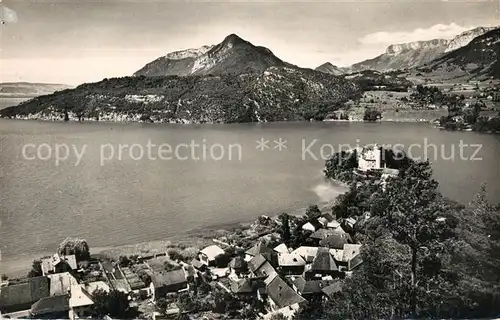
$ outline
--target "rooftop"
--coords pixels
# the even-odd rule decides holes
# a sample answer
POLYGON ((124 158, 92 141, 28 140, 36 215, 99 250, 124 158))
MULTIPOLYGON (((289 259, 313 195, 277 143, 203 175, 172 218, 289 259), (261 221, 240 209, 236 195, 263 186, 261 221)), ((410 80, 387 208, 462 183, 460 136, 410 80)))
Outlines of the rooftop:
POLYGON ((305 302, 305 299, 295 292, 285 281, 275 274, 270 276, 270 280, 266 288, 268 295, 274 302, 279 308, 290 306, 295 304, 305 302))
POLYGON ((225 252, 223 249, 216 245, 211 245, 201 250, 200 252, 205 255, 210 259, 214 259, 218 256, 224 254, 225 252))
POLYGON ((180 269, 164 273, 155 273, 151 276, 151 280, 155 288, 179 284, 186 282, 187 282, 186 277, 184 270, 180 269))

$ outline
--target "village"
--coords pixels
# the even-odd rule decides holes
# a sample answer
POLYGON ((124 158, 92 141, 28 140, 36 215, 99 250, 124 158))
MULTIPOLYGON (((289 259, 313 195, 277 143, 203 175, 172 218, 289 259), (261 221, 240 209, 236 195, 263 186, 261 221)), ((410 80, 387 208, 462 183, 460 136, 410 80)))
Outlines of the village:
MULTIPOLYGON (((356 226, 370 217, 368 212, 359 220, 352 218, 340 219, 327 212, 321 212, 317 206, 310 206, 303 216, 294 217, 283 214, 275 218, 261 216, 245 230, 239 229, 216 238, 193 254, 172 248, 150 255, 121 256, 117 259, 89 254, 87 244, 81 240, 66 239, 55 255, 42 258, 26 278, 9 280, 4 277, 0 289, 0 311, 3 318, 81 319, 99 316, 96 305, 102 303, 102 297, 117 292, 127 300, 128 308, 135 310, 134 318, 155 319, 175 319, 181 316, 202 319, 249 318, 274 319, 292 318, 304 310, 321 309, 323 302, 333 299, 341 292, 343 279, 351 276, 362 263, 362 245, 356 238, 356 226)), ((383 176, 397 176, 398 170, 387 168, 383 155, 383 148, 377 145, 357 151, 358 166, 354 171, 358 176, 373 170, 381 171, 383 176)), ((124 313, 112 309, 106 317, 124 313)))

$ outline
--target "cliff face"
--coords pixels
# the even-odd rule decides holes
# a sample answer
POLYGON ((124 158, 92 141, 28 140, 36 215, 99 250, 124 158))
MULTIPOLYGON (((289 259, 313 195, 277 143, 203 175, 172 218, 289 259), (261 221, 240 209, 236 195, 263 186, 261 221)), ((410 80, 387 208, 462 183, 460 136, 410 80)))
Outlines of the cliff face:
POLYGON ((482 35, 496 28, 479 27, 465 32, 457 36, 450 40, 442 39, 437 39, 426 41, 421 41, 399 44, 394 44, 389 46, 384 53, 377 57, 354 64, 349 68, 351 72, 356 72, 370 69, 380 71, 386 71, 412 68, 424 65, 438 59, 448 53, 454 51, 467 45, 475 38, 482 35))
POLYGON ((445 49, 445 53, 447 53, 458 49, 465 46, 470 43, 473 39, 495 29, 495 27, 479 27, 474 29, 464 32, 456 37, 450 41, 449 42, 447 48, 445 49))
POLYGON ((435 39, 428 41, 422 41, 392 45, 387 48, 385 53, 375 58, 358 63, 351 66, 352 71, 360 71, 370 69, 380 71, 386 71, 403 69, 407 69, 425 64, 441 56, 444 52, 448 44, 448 41, 443 39, 435 39))

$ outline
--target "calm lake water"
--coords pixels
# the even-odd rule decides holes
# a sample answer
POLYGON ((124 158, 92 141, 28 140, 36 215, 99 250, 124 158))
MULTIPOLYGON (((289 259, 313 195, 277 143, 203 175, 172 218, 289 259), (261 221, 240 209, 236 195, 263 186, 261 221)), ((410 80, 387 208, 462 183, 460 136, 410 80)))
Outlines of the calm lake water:
MULTIPOLYGON (((42 252, 53 252, 66 235, 86 238, 92 247, 127 244, 160 239, 208 226, 251 220, 261 214, 293 213, 310 204, 331 200, 339 189, 324 182, 322 171, 324 164, 321 151, 326 155, 339 144, 362 145, 370 143, 401 144, 407 147, 413 144, 436 144, 439 158, 434 160, 433 147, 428 147, 435 174, 443 194, 464 203, 469 201, 483 182, 487 182, 490 199, 500 202, 500 136, 485 134, 441 131, 425 124, 411 123, 292 123, 213 125, 181 125, 70 123, 0 120, 0 245, 3 270, 9 271, 15 260, 42 252), (47 160, 28 160, 23 157, 23 146, 29 145, 26 153, 27 157, 37 157, 36 148, 42 144, 67 145, 71 151, 67 159, 56 165, 54 154, 47 160), (474 161, 460 159, 460 144, 483 146, 474 157, 483 159, 474 161), (186 146, 192 142, 206 146, 204 155, 200 146, 193 155, 200 160, 194 160, 186 146), (270 140, 263 152, 256 148, 256 140, 270 140), (80 151, 86 146, 79 164, 73 149, 80 151), (280 137, 287 148, 274 148, 280 137), (454 160, 441 159, 441 149, 446 157, 453 155, 454 160), (158 147, 163 145, 163 159, 159 158, 158 147), (150 160, 147 153, 148 141, 157 147, 150 147, 150 160), (122 147, 121 161, 118 157, 120 143, 122 147), (179 153, 175 156, 175 147, 179 145, 179 153), (145 154, 139 159, 141 146, 145 154), (311 144, 309 152, 301 152, 311 144), (101 163, 101 156, 110 159, 101 163), (111 149, 116 153, 111 160, 111 149), (211 149, 216 159, 211 160, 211 149)), ((463 147, 462 158, 471 158, 477 147, 463 147)), ((422 155, 422 149, 413 146, 412 156, 422 155)), ((45 159, 48 149, 43 145, 40 155, 45 159)))

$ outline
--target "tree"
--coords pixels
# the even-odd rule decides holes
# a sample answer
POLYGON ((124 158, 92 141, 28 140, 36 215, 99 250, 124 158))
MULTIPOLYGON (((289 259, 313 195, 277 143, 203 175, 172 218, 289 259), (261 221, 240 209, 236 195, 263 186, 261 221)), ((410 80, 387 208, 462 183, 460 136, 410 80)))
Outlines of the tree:
POLYGON ((321 212, 317 205, 310 205, 306 210, 305 214, 309 221, 317 220, 321 215, 321 212))
POLYGON ((420 287, 427 285, 429 279, 438 274, 440 267, 439 263, 431 263, 421 269, 417 269, 420 264, 430 263, 429 260, 438 259, 439 253, 444 249, 443 244, 447 239, 443 239, 443 235, 451 236, 444 224, 436 220, 447 212, 446 204, 441 198, 437 190, 438 184, 432 177, 432 170, 428 162, 421 163, 414 163, 404 170, 398 178, 391 179, 386 188, 385 192, 376 194, 372 202, 371 213, 375 218, 371 224, 373 232, 380 234, 381 230, 392 237, 396 241, 409 249, 411 258, 410 265, 410 310, 412 316, 417 316, 418 294, 420 287))
POLYGON ((366 108, 364 113, 363 120, 366 121, 376 121, 382 119, 382 115, 381 112, 375 109, 371 108, 366 108))
POLYGON ((279 229, 279 232, 281 236, 282 241, 288 246, 290 246, 291 242, 290 218, 288 214, 284 213, 283 213, 279 215, 280 222, 281 220, 281 225, 279 229))
POLYGON ((4 281, 8 280, 8 276, 6 274, 2 274, 1 279, 3 281, 4 281))
POLYGON ((129 304, 128 295, 120 291, 116 290, 112 290, 108 292, 101 289, 97 289, 93 294, 94 302, 93 309, 96 315, 102 317, 106 315, 115 318, 123 319, 129 317, 130 306, 129 304))
POLYGON ((131 264, 131 260, 126 256, 120 256, 119 259, 119 265, 122 267, 127 267, 131 264))
POLYGON ((57 252, 62 255, 75 255, 77 262, 88 260, 90 259, 90 250, 86 240, 77 238, 66 238, 59 246, 57 252))
POLYGON ((38 277, 43 275, 42 269, 41 266, 41 260, 34 260, 32 264, 32 268, 28 274, 28 277, 38 277))

